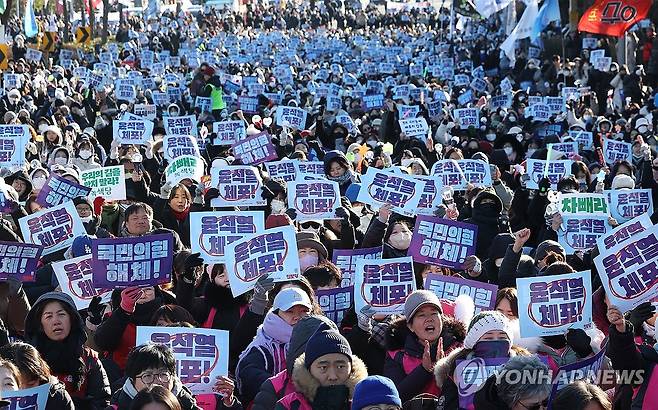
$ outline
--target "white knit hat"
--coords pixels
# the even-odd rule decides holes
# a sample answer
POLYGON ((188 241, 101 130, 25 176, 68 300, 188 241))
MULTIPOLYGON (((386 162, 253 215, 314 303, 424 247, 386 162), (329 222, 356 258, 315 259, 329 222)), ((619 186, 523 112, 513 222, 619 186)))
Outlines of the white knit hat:
POLYGON ((472 349, 482 336, 489 331, 496 330, 505 332, 512 343, 513 343, 513 332, 508 318, 498 311, 482 311, 473 317, 471 321, 463 344, 464 348, 472 349))

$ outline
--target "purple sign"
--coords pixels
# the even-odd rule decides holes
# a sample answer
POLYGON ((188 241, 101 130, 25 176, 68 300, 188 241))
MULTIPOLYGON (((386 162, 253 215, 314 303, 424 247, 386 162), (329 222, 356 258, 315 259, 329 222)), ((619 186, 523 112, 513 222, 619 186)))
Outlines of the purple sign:
POLYGON ((316 299, 322 310, 325 316, 332 320, 335 324, 340 325, 346 311, 352 306, 354 286, 350 286, 346 287, 329 289, 316 290, 316 299))
POLYGON ((91 191, 91 188, 83 186, 68 180, 54 173, 52 173, 46 183, 40 191, 36 199, 36 202, 47 208, 59 205, 80 196, 87 197, 91 191))
POLYGON ((447 276, 431 273, 426 276, 424 288, 431 291, 436 294, 439 299, 450 301, 455 301, 457 297, 464 294, 469 295, 474 302, 476 314, 483 310, 491 310, 495 309, 495 301, 498 290, 498 286, 493 284, 484 283, 454 276, 447 276))
POLYGON ((470 224, 430 216, 418 215, 408 254, 413 257, 415 262, 427 263, 451 268, 462 269, 467 256, 475 254, 477 234, 477 226, 470 224))
POLYGON ((231 146, 235 157, 240 160, 243 164, 247 165, 251 164, 256 165, 265 162, 277 159, 278 157, 274 145, 271 143, 268 132, 262 132, 235 143, 231 146))
POLYGON ((459 398, 459 409, 470 410, 474 409, 473 399, 475 394, 486 381, 491 376, 503 365, 510 359, 508 358, 488 358, 472 357, 474 358, 463 360, 457 360, 454 375, 457 386, 459 398))
POLYGON ((548 408, 551 408, 550 403, 558 392, 563 388, 576 381, 584 379, 590 383, 596 384, 598 380, 601 380, 599 373, 602 367, 605 357, 607 345, 598 352, 598 353, 591 357, 560 367, 556 376, 553 381, 553 388, 549 397, 549 404, 548 408))
POLYGON ((382 247, 376 247, 372 248, 352 249, 334 249, 332 256, 332 261, 342 272, 342 281, 340 285, 343 288, 354 284, 354 274, 356 267, 357 260, 362 259, 380 259, 382 256, 382 247))
POLYGON ((11 276, 17 277, 23 282, 31 282, 35 281, 35 273, 43 248, 38 245, 13 242, 0 242, 0 279, 6 279, 11 276))
POLYGON ((92 239, 93 270, 92 279, 95 288, 119 288, 131 286, 143 286, 167 283, 171 280, 171 276, 173 257, 173 236, 169 234, 158 234, 139 237, 92 239))

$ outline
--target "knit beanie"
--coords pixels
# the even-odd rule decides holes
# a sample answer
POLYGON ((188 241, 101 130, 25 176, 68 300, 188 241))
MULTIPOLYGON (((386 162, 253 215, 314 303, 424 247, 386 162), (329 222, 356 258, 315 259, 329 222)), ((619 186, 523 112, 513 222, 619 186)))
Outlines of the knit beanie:
POLYGON ((352 352, 348 342, 340 333, 326 324, 322 324, 310 338, 306 346, 304 364, 307 369, 309 369, 313 362, 320 357, 327 354, 336 353, 341 353, 347 356, 351 363, 352 357, 352 352))
POLYGON ((360 410, 368 406, 382 404, 395 405, 402 408, 402 403, 397 389, 392 380, 386 377, 380 376, 370 376, 356 384, 352 401, 352 410, 360 410))
POLYGON ((474 316, 469 325, 467 333, 463 343, 463 346, 468 349, 472 349, 474 346, 483 335, 489 331, 496 330, 505 332, 512 343, 513 343, 513 332, 508 319, 501 313, 497 311, 482 311, 474 316))

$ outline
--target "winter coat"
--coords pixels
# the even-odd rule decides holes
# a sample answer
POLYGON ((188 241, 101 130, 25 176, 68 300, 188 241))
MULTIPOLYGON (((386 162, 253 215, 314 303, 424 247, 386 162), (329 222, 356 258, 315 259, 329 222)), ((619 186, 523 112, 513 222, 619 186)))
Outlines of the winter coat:
POLYGON ((385 223, 381 222, 377 216, 373 216, 365 234, 361 248, 373 248, 382 246, 382 257, 385 259, 403 257, 407 255, 407 250, 399 250, 384 242, 389 225, 392 221, 385 223))
POLYGON ((77 407, 66 389, 65 385, 58 380, 55 376, 51 376, 50 384, 51 384, 45 410, 81 410, 84 408, 77 407))
POLYGON ((316 409, 349 410, 351 399, 353 395, 356 384, 368 376, 367 370, 365 365, 357 356, 352 356, 351 374, 345 384, 347 391, 345 396, 337 394, 336 386, 326 387, 322 387, 318 381, 311 374, 304 364, 305 354, 301 354, 295 362, 292 377, 296 392, 287 395, 276 403, 275 410, 311 410, 316 409), (317 398, 318 403, 315 403, 317 398))
POLYGON ((25 319, 27 316, 30 309, 30 304, 26 294, 22 287, 16 295, 11 295, 9 289, 9 284, 6 282, 0 282, 0 317, 12 336, 22 336, 25 328, 25 319))
MULTIPOLYGON (((131 379, 127 378, 124 383, 121 389, 117 390, 112 396, 111 401, 111 406, 107 409, 124 410, 129 410, 133 400, 138 392, 132 383, 131 379)), ((174 385, 171 391, 176 397, 183 410, 202 410, 197 404, 193 394, 187 387, 183 385, 177 377, 174 380, 174 385)))
MULTIPOLYGON (((171 208, 168 204, 168 201, 162 200, 156 200, 154 203, 154 217, 161 223, 163 228, 169 229, 178 233, 181 241, 186 248, 190 248, 190 217, 189 213, 181 222, 176 218, 171 208)), ((193 203, 190 207, 189 212, 200 211, 204 206, 193 203)))
POLYGON ((504 257, 498 272, 498 282, 499 288, 512 287, 516 287, 516 278, 525 278, 538 276, 539 270, 534 263, 534 261, 531 257, 522 254, 522 251, 515 253, 511 244, 507 249, 504 257))
MULTIPOLYGON (((473 400, 474 407, 479 410, 510 410, 510 407, 506 405, 498 395, 496 384, 496 376, 493 375, 487 379, 484 384, 475 394, 473 400)), ((446 406, 445 409, 450 408, 446 406)))
POLYGON ((87 339, 85 323, 79 314, 71 297, 61 292, 50 292, 41 296, 30 311, 25 321, 25 340, 37 348, 53 370, 53 374, 64 384, 76 407, 82 409, 103 409, 108 405, 111 393, 108 378, 96 352, 83 345, 87 339), (57 301, 66 306, 71 319, 71 330, 68 337, 61 342, 53 342, 49 340, 42 330, 40 318, 35 315, 41 306, 52 301, 57 301), (71 360, 78 360, 82 362, 82 375, 79 388, 75 383, 71 373, 57 373, 57 367, 64 365, 60 361, 71 360), (70 348, 80 347, 81 354, 79 358, 57 357, 57 351, 44 351, 43 349, 56 349, 60 345, 62 354, 71 353, 70 348))
POLYGON ((482 260, 486 259, 489 249, 494 237, 500 233, 509 232, 509 228, 503 226, 499 218, 503 208, 503 204, 501 200, 496 194, 491 191, 481 191, 473 201, 472 212, 472 216, 464 221, 464 222, 476 225, 478 230, 476 249, 476 256, 482 260), (489 199, 494 201, 494 208, 490 211, 485 212, 482 208, 481 202, 485 199, 489 199))
MULTIPOLYGON (((409 329, 405 318, 401 318, 391 324, 386 337, 387 354, 385 360, 383 375, 391 379, 395 383, 403 403, 421 393, 427 393, 439 395, 440 391, 435 382, 431 372, 426 370, 422 365, 422 358, 424 351, 424 345, 420 343, 418 339, 409 329)), ((460 346, 466 336, 466 330, 463 324, 455 319, 444 315, 441 336, 445 353, 460 346)), ((436 345, 431 348, 432 356, 436 357, 436 345)))
POLYGON ((19 196, 19 200, 22 204, 28 199, 33 189, 33 185, 29 176, 23 169, 21 169, 4 178, 6 184, 11 185, 14 180, 20 180, 24 182, 26 186, 24 193, 19 196))

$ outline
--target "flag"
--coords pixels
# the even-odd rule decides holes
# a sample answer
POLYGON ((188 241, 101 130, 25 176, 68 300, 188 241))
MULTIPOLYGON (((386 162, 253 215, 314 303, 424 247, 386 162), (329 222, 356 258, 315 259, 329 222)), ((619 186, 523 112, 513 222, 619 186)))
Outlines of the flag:
POLYGON ((516 24, 517 15, 516 8, 516 2, 513 0, 507 8, 507 12, 505 26, 505 34, 509 36, 513 30, 516 24))
POLYGON ((38 28, 35 15, 34 9, 33 0, 27 0, 24 15, 23 29, 24 29, 26 37, 29 38, 35 37, 38 33, 38 28))
POLYGON ((522 39, 527 38, 531 35, 538 13, 538 5, 537 0, 527 2, 525 10, 520 20, 508 38, 504 41, 500 47, 510 61, 510 65, 514 65, 515 59, 516 41, 522 39))
POLYGON ((158 0, 149 0, 147 8, 144 12, 147 19, 152 18, 157 18, 160 13, 160 1, 158 0))
POLYGON ((553 21, 557 21, 559 26, 561 21, 558 0, 544 0, 544 2, 538 13, 537 20, 536 18, 535 23, 531 37, 533 40, 539 37, 540 33, 553 21))
POLYGON ((578 31, 620 37, 633 25, 646 17, 651 7, 652 0, 597 0, 583 15, 578 25, 578 31))
POLYGON ((4 14, 4 12, 6 8, 6 0, 0 0, 0 14, 4 14))
POLYGON ((476 11, 485 18, 487 18, 508 6, 512 0, 475 0, 474 3, 476 11))

